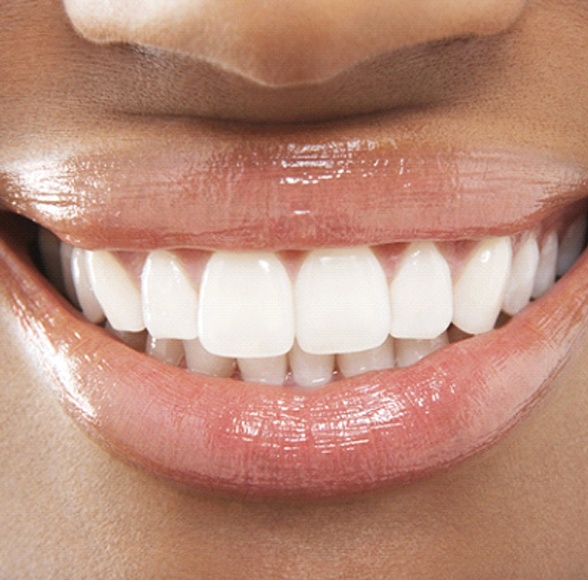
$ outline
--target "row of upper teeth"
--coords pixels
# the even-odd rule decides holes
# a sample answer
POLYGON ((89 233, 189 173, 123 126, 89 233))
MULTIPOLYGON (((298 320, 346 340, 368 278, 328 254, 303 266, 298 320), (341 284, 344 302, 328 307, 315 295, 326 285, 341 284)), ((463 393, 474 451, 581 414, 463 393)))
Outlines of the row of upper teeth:
POLYGON ((232 376, 237 364, 243 379, 282 384, 290 368, 296 383, 304 386, 328 383, 336 366, 346 376, 372 369, 407 365, 447 342, 447 330, 451 324, 469 335, 491 331, 501 311, 512 316, 549 289, 557 277, 568 270, 584 248, 586 216, 580 216, 558 237, 556 229, 542 234, 540 240, 535 232, 473 241, 459 258, 454 245, 421 241, 378 248, 362 247, 313 250, 294 258, 271 252, 215 252, 154 250, 147 254, 81 250, 58 241, 43 230, 40 245, 47 272, 65 285, 68 296, 94 324, 104 322, 115 331, 132 334, 148 329, 147 352, 176 365, 184 360, 188 368, 213 375, 232 376))

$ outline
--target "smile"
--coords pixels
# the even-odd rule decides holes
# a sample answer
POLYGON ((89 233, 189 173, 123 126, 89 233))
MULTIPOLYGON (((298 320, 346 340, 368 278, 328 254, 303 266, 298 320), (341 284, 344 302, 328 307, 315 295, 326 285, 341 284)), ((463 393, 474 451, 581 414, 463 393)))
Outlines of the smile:
MULTIPOLYGON (((204 203, 208 192, 190 190, 174 178, 166 182, 168 200, 154 196, 144 210, 130 197, 143 179, 151 180, 149 151, 131 162, 121 154, 108 164, 95 157, 15 172, 6 207, 40 224, 39 249, 49 282, 35 269, 11 220, 5 214, 0 269, 13 296, 12 305, 31 345, 59 386, 57 393, 74 420, 111 451, 139 467, 192 488, 243 497, 316 498, 357 494, 405 483, 443 470, 492 444, 533 406, 569 357, 584 328, 588 305, 588 264, 582 252, 586 237, 585 176, 580 169, 523 155, 463 154, 446 161, 389 152, 366 143, 340 149, 342 162, 325 168, 322 148, 280 150, 278 172, 274 146, 240 157, 239 174, 245 183, 240 210, 229 203, 230 190, 217 190, 218 213, 204 203), (265 200, 269 179, 283 195, 268 210, 270 222, 244 202, 265 200), (67 175, 73 202, 52 206, 42 187, 62 187, 67 175), (95 174, 103 190, 121 192, 96 205, 96 195, 78 183, 95 174), (367 180, 376 183, 362 198, 344 184, 367 180), (487 191, 493 191, 494 203, 482 204, 487 191), (507 206, 514 185, 519 195, 507 206), (334 182, 319 176, 338 172, 334 182), (183 209, 169 208, 169 196, 183 209), (375 211, 365 199, 379 202, 375 211), (133 185, 120 184, 119 174, 133 185), (411 195, 393 195, 409 188, 411 195), (131 204, 137 213, 122 211, 131 204)), ((164 154, 157 166, 160 177, 169 175, 164 154)))

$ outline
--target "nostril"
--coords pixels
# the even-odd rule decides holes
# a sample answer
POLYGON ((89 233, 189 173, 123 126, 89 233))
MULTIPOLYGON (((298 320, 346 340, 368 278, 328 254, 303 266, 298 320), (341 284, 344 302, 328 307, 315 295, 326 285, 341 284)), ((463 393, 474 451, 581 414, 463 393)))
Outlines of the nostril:
POLYGON ((431 0, 284 0, 270 4, 264 0, 148 0, 129 2, 122 0, 64 0, 66 11, 75 28, 88 40, 99 43, 120 42, 158 47, 206 61, 263 85, 280 86, 314 83, 332 78, 360 62, 403 47, 459 36, 497 34, 507 29, 517 19, 527 0, 485 0, 473 3, 468 0, 453 0, 440 4, 431 0))

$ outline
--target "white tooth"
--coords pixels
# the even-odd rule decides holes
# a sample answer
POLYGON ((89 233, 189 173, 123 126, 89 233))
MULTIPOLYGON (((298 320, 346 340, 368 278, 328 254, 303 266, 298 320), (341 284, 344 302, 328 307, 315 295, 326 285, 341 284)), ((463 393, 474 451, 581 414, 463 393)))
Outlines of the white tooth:
POLYGON ((513 258, 510 280, 505 297, 503 307, 504 312, 510 315, 514 315, 524 308, 529 302, 539 261, 539 248, 535 238, 529 237, 518 249, 513 258))
POLYGON ((65 295, 65 290, 62 271, 60 250, 61 242, 53 233, 48 230, 41 228, 39 232, 39 248, 41 255, 44 271, 47 277, 53 284, 58 291, 65 295))
POLYGON ((582 214, 568 228, 562 238, 559 248, 559 253, 557 261, 556 273, 559 277, 564 274, 569 270, 580 255, 585 245, 586 231, 586 215, 582 214))
POLYGON ((144 352, 146 348, 147 333, 145 331, 135 332, 120 331, 113 328, 111 324, 107 321, 105 325, 105 330, 110 334, 115 337, 126 345, 135 350, 142 352, 144 352))
POLYGON ((141 304, 141 296, 139 286, 115 255, 108 251, 102 250, 88 252, 88 265, 90 273, 90 278, 95 295, 103 309, 105 314, 113 328, 122 331, 138 332, 144 329, 141 304))
POLYGON ((179 366, 184 356, 184 350, 182 342, 183 341, 167 339, 157 339, 151 336, 148 337, 146 348, 146 353, 161 361, 174 366, 179 366))
POLYGON ((79 248, 74 248, 72 255, 72 272, 77 298, 82 311, 87 319, 91 322, 96 324, 101 323, 104 319, 104 312, 93 291, 90 279, 89 270, 87 261, 88 259, 87 252, 79 248))
POLYGON ((557 234, 551 231, 544 239, 540 249, 540 255, 532 293, 532 298, 538 298, 550 289, 555 283, 558 246, 557 234))
POLYGON ((397 367, 405 367, 414 364, 434 351, 448 343, 448 334, 445 332, 439 336, 431 340, 417 340, 403 339, 394 341, 396 360, 397 367))
POLYGON ((384 370, 394 367, 394 340, 389 336, 381 346, 375 348, 359 352, 340 354, 337 357, 337 362, 340 372, 346 377, 352 377, 369 371, 384 370))
POLYGON ((453 321, 456 326, 468 333, 475 334, 486 332, 492 329, 500 312, 510 275, 512 255, 512 246, 509 237, 485 239, 478 243, 469 257, 462 272, 454 286, 453 293, 454 301, 454 310, 453 321))
POLYGON ((65 291, 66 295, 74 305, 79 306, 77 299, 76 294, 72 271, 72 261, 73 247, 66 243, 62 242, 60 250, 61 264, 65 291))
POLYGON ((335 362, 335 355, 331 354, 316 355, 305 353, 299 346, 296 341, 293 347, 289 354, 289 362, 294 382, 299 386, 310 388, 319 387, 330 382, 332 378, 335 362))
POLYGON ((404 253, 399 266, 390 285, 391 313, 391 335, 398 338, 432 339, 447 329, 452 320, 453 310, 452 281, 448 264, 432 242, 416 242, 409 245, 404 253))
POLYGON ((238 358, 238 364, 242 379, 245 381, 261 383, 273 385, 282 385, 286 379, 287 371, 287 355, 280 355, 282 356, 258 358, 238 358))
POLYGON ((294 312, 291 282, 284 266, 275 254, 268 252, 222 252, 214 252, 206 266, 201 283, 200 300, 199 336, 203 346, 211 353, 227 357, 257 358, 278 356, 287 353, 292 347, 294 340, 294 312))
POLYGON ((198 334, 197 320, 198 310, 198 294, 192 283, 184 266, 178 257, 171 252, 163 250, 155 250, 150 253, 145 263, 142 274, 142 299, 143 315, 146 326, 151 336, 160 339, 195 339, 198 334))
POLYGON ((295 285, 295 297, 297 324, 296 336, 302 349, 311 354, 346 353, 370 349, 382 344, 389 332, 390 318, 390 306, 386 279, 382 267, 371 250, 366 247, 343 249, 323 249, 310 252, 300 268, 295 285))
POLYGON ((236 368, 236 362, 234 358, 221 357, 213 354, 205 350, 199 339, 183 341, 187 369, 193 372, 210 376, 221 377, 228 377, 232 376, 236 368))

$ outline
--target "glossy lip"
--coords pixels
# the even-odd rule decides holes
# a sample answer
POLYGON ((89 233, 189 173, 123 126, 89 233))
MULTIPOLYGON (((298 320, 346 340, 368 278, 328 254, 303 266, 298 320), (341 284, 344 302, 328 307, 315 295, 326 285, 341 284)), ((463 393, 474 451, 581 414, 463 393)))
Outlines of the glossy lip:
MULTIPOLYGON (((490 445, 524 413, 548 386, 568 357, 576 340, 584 333, 588 302, 588 259, 585 254, 550 293, 524 310, 501 329, 442 348, 412 367, 367 374, 328 385, 322 390, 306 393, 296 389, 278 388, 195 375, 130 350, 87 322, 50 289, 46 281, 16 254, 5 241, 1 244, 0 275, 14 312, 55 380, 59 394, 74 418, 118 454, 147 470, 198 489, 221 492, 240 497, 313 498, 341 496, 381 489, 437 472, 490 445)), ((560 186, 556 179, 547 186, 534 180, 530 190, 542 196, 521 195, 528 207, 542 208, 529 216, 513 215, 509 224, 536 220, 579 197, 580 171, 564 170, 573 177, 560 186)), ((433 199, 434 192, 421 186, 421 199, 433 199)), ((398 227, 413 226, 410 216, 398 227)), ((546 170, 558 174, 558 168, 546 170)))

